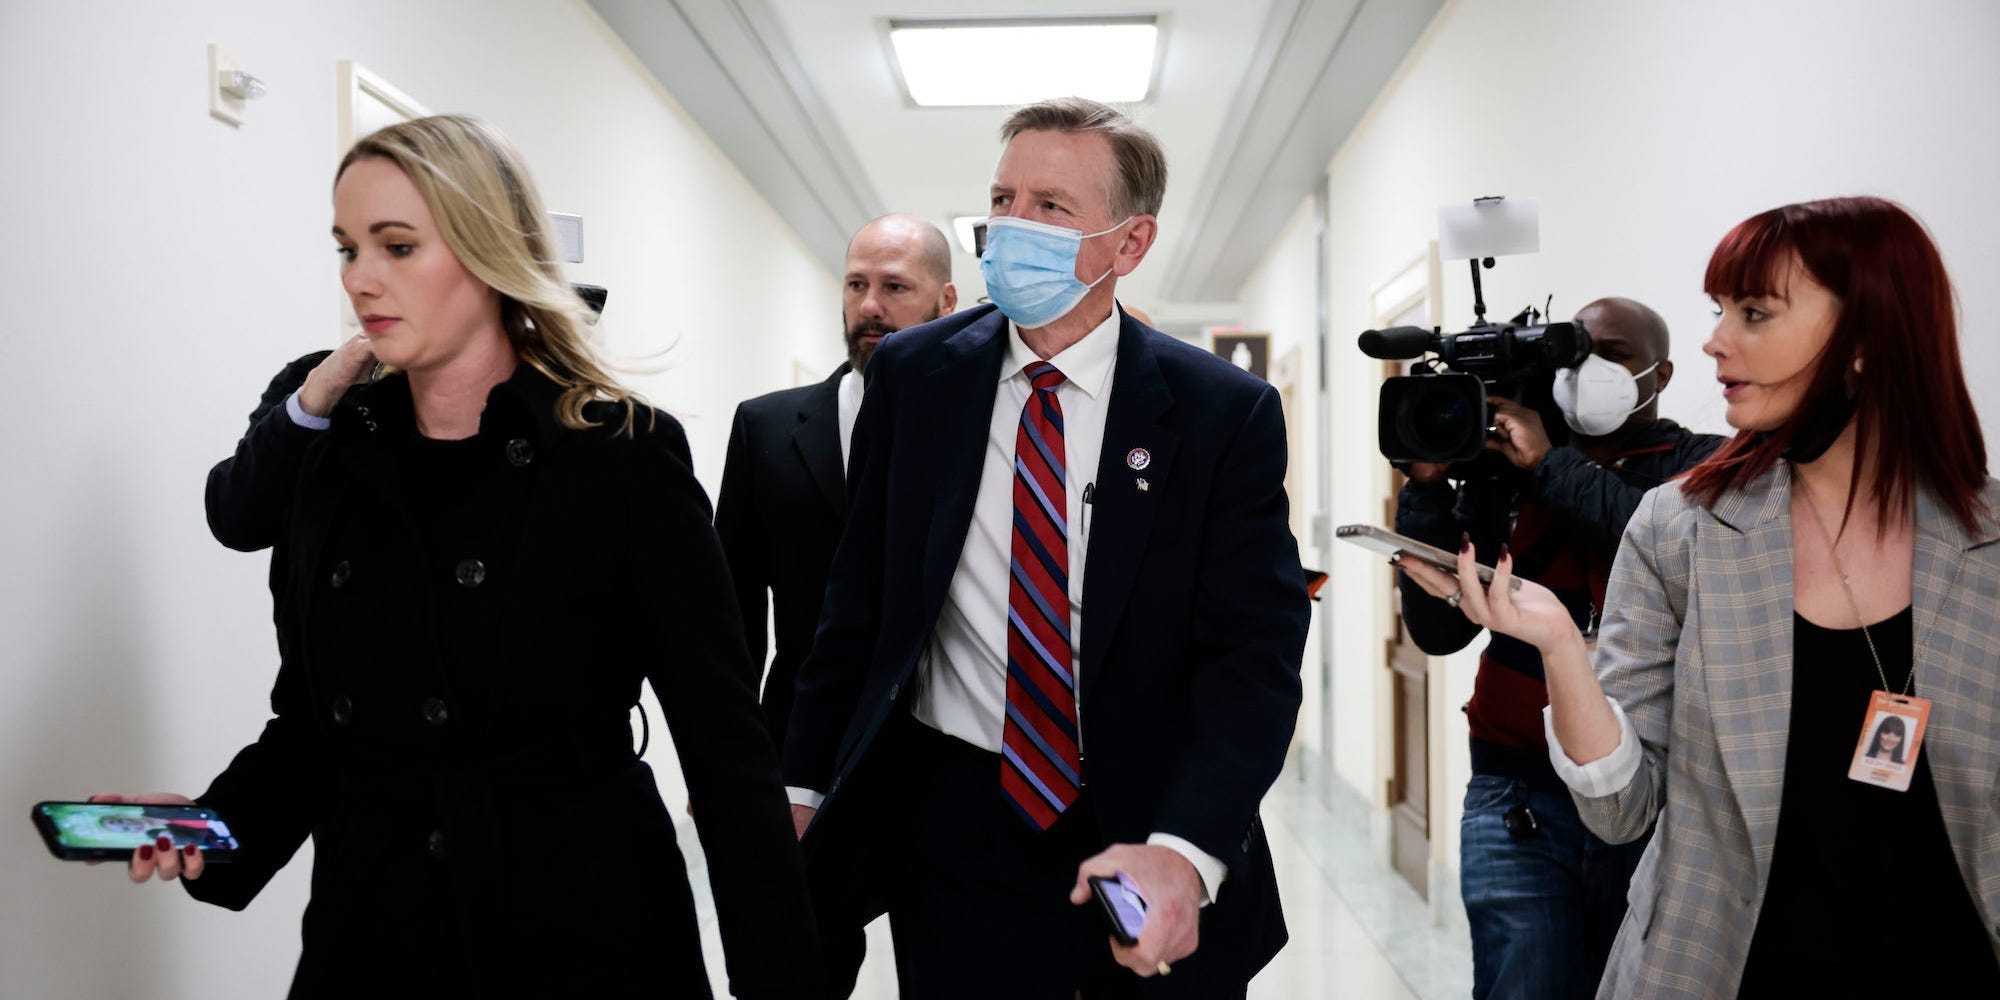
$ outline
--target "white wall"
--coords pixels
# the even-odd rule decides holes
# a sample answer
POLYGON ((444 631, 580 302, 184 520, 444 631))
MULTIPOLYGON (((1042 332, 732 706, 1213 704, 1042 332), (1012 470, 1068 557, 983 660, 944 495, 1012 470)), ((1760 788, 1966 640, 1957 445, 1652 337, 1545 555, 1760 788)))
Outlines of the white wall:
MULTIPOLYGON (((329 235, 337 59, 356 59, 434 110, 480 113, 508 132, 528 157, 551 208, 585 215, 587 260, 571 276, 611 288, 605 327, 612 352, 635 357, 672 344, 665 372, 637 380, 653 401, 683 416, 699 472, 713 493, 734 402, 790 383, 794 355, 825 371, 839 359, 837 284, 581 3, 356 0, 336 5, 126 0, 94 4, 0 3, 0 178, 11 214, 0 254, 0 338, 9 362, 1 367, 0 630, 0 801, 15 818, 0 826, 0 992, 8 996, 281 996, 295 960, 308 857, 300 857, 243 916, 191 902, 174 886, 130 887, 115 867, 90 870, 50 860, 22 816, 33 801, 110 790, 199 790, 261 726, 275 660, 263 558, 224 551, 205 530, 200 496, 207 467, 229 453, 262 386, 286 360, 333 342, 338 280, 329 235), (210 40, 232 48, 271 89, 239 131, 208 117, 203 87, 210 40)), ((656 744, 652 759, 671 773, 673 759, 656 744)))
MULTIPOLYGON (((1319 355, 1316 328, 1314 220, 1309 199, 1293 214, 1268 255, 1241 288, 1241 324, 1246 331, 1271 333, 1271 363, 1298 350, 1298 382, 1286 420, 1296 436, 1289 444, 1298 461, 1295 473, 1297 490, 1289 496, 1299 537, 1301 562, 1309 568, 1325 568, 1323 553, 1310 545, 1311 514, 1320 509, 1318 480, 1320 448, 1318 389, 1319 355)), ((1322 588, 1322 602, 1314 604, 1302 671, 1305 692, 1296 730, 1301 749, 1323 755, 1321 622, 1339 603, 1330 588, 1322 588)))
MULTIPOLYGON (((1435 234, 1436 206, 1485 194, 1536 195, 1542 202, 1541 253, 1505 259, 1485 276, 1489 312, 1504 317, 1552 292, 1558 317, 1601 295, 1626 295, 1648 302, 1668 318, 1680 377, 1663 397, 1662 414, 1704 431, 1726 431, 1712 366, 1699 350, 1713 320, 1699 284, 1708 253, 1731 225, 1759 211, 1791 201, 1862 192, 1900 199, 1930 226, 1958 283, 1964 355, 1992 455, 2000 450, 2000 289, 2000 195, 1986 166, 2000 160, 2000 120, 1988 106, 1999 91, 2000 6, 1976 0, 1931 0, 1893 5, 1833 0, 1608 4, 1574 0, 1460 0, 1449 5, 1330 167, 1328 280, 1335 348, 1369 324, 1369 292, 1399 271, 1435 234)), ((1377 368, 1357 353, 1335 350, 1328 459, 1336 465, 1333 521, 1380 519, 1371 478, 1342 472, 1378 459, 1373 446, 1377 368)), ((1336 766, 1349 781, 1379 781, 1366 755, 1373 746, 1372 699, 1338 697, 1336 766)), ((1338 627, 1337 689, 1379 668, 1380 637, 1338 627)), ((1466 778, 1464 729, 1458 724, 1447 747, 1447 813, 1433 820, 1455 860, 1459 794, 1466 778)), ((1373 555, 1337 550, 1331 587, 1342 594, 1382 589, 1373 555)), ((1446 328, 1460 328, 1472 318, 1465 266, 1451 262, 1446 268, 1446 328)), ((1470 655, 1452 659, 1432 692, 1449 699, 1450 720, 1469 691, 1470 655)))

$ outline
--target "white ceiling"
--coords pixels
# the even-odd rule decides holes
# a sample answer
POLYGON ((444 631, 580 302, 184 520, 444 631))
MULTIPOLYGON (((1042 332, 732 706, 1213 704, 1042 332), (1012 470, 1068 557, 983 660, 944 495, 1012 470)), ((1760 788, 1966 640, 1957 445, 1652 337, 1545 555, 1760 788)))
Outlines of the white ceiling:
MULTIPOLYGON (((1167 151, 1170 176, 1158 241, 1142 267, 1120 283, 1120 299, 1148 312, 1163 331, 1193 337, 1204 325, 1236 321, 1236 293, 1302 201, 1316 190, 1332 157, 1445 0, 1095 0, 1086 5, 1048 0, 1020 0, 1002 10, 988 0, 809 0, 587 0, 829 269, 840 271, 847 239, 867 220, 893 210, 929 217, 948 231, 951 216, 984 214, 986 189, 999 154, 997 131, 1009 109, 919 108, 908 102, 897 81, 885 32, 891 19, 1154 13, 1162 29, 1154 93, 1127 111, 1158 134, 1167 151)), ((976 261, 953 241, 961 303, 983 294, 976 261)), ((966 67, 966 72, 1007 72, 1006 53, 997 51, 987 65, 966 67)))
MULTIPOLYGON (((919 108, 908 103, 891 68, 885 40, 888 21, 897 16, 941 17, 995 14, 992 0, 935 0, 913 8, 876 0, 770 0, 770 7, 797 56, 887 210, 912 212, 932 219, 948 232, 952 215, 985 215, 986 194, 1000 150, 997 132, 1010 108, 919 108)), ((1159 137, 1167 152, 1170 179, 1161 217, 1161 236, 1145 265, 1121 282, 1120 298, 1143 309, 1156 309, 1167 262, 1191 235, 1190 206, 1272 0, 1101 0, 1087 8, 1093 14, 1159 14, 1161 29, 1156 85, 1149 101, 1126 109, 1159 137)), ((984 294, 976 259, 955 246, 955 276, 965 302, 984 294)), ((1045 0, 1007 5, 1007 16, 1075 14, 1076 3, 1045 0)), ((1006 54, 997 51, 989 65, 965 67, 967 72, 1006 72, 1006 54)))

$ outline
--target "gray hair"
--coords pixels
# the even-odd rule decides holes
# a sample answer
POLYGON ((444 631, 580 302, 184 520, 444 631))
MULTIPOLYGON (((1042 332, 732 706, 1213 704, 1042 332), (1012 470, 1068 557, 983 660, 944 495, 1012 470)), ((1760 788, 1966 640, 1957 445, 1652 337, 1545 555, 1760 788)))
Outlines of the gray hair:
POLYGON ((1166 158, 1157 138, 1148 130, 1111 106, 1080 97, 1065 97, 1023 106, 1010 115, 1000 130, 1003 144, 1028 131, 1048 131, 1101 134, 1110 142, 1118 172, 1116 184, 1107 184, 1107 196, 1114 216, 1125 217, 1138 214, 1157 215, 1162 204, 1167 178, 1166 158))

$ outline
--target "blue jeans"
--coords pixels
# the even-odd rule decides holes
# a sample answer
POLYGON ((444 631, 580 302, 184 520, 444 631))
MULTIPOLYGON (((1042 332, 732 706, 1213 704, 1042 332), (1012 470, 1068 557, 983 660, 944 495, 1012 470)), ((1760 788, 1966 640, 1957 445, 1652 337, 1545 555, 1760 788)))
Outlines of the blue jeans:
POLYGON ((1467 788, 1461 825, 1461 893, 1471 929, 1475 1000, 1557 1000, 1593 997, 1625 910, 1627 885, 1650 836, 1622 845, 1609 845, 1584 828, 1568 793, 1532 788, 1523 780, 1474 774, 1467 788), (1522 805, 1531 811, 1538 829, 1533 832, 1508 831, 1505 816, 1522 805))

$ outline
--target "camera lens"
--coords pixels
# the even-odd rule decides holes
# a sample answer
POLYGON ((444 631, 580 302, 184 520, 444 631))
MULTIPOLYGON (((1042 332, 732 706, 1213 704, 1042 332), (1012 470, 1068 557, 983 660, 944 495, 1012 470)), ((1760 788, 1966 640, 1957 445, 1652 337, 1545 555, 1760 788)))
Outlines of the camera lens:
POLYGON ((1398 423, 1403 438, 1422 452, 1435 455, 1449 455, 1462 450, 1468 438, 1476 429, 1477 415, 1472 413, 1462 394, 1444 386, 1431 386, 1410 396, 1402 410, 1398 423))

